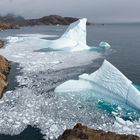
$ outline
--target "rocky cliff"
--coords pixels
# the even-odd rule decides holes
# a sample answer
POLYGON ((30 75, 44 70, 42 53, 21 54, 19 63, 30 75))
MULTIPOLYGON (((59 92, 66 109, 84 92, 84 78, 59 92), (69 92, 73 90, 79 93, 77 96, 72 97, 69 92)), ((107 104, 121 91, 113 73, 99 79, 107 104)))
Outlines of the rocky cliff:
POLYGON ((91 129, 85 126, 80 125, 82 124, 77 124, 73 129, 69 129, 64 132, 58 139, 59 140, 140 140, 140 138, 136 136, 130 135, 120 135, 115 133, 109 132, 103 132, 105 131, 91 129))
POLYGON ((1 49, 4 45, 4 42, 1 38, 0 40, 0 47, 1 49))
MULTIPOLYGON (((0 54, 0 98, 2 98, 4 92, 8 84, 7 80, 7 76, 10 70, 10 64, 8 60, 2 56, 0 54)), ((0 47, 3 47, 4 42, 1 40, 0 41, 0 47)))

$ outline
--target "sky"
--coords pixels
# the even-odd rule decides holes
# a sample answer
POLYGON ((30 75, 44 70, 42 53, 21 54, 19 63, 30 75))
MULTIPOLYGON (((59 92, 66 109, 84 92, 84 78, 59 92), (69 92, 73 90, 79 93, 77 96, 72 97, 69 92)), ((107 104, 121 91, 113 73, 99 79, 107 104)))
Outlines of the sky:
POLYGON ((84 17, 88 18, 89 21, 96 22, 106 23, 107 22, 140 22, 140 0, 0 0, 0 14, 4 14, 11 13, 18 15, 24 16, 26 18, 36 18, 48 15, 56 15, 67 16, 78 17, 83 18, 84 17))

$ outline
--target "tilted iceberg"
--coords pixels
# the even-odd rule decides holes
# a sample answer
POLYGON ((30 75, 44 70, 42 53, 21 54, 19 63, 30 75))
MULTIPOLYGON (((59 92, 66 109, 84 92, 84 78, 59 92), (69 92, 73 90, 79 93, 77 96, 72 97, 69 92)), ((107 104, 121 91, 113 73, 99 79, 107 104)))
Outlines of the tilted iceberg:
POLYGON ((140 92, 132 85, 132 81, 131 81, 124 76, 119 70, 106 60, 105 59, 102 65, 98 70, 91 74, 84 74, 79 76, 79 80, 70 80, 64 83, 57 87, 56 86, 55 92, 61 92, 59 93, 66 92, 71 92, 75 91, 75 92, 79 91, 80 92, 84 90, 90 90, 92 95, 90 96, 98 96, 105 100, 109 102, 118 103, 125 104, 129 106, 137 109, 140 110, 140 92), (93 95, 92 93, 93 91, 93 95))

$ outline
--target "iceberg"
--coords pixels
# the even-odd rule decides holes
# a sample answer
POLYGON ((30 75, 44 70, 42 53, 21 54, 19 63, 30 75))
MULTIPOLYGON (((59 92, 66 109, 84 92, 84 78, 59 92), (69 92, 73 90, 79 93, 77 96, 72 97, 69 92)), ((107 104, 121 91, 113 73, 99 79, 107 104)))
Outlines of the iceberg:
POLYGON ((108 102, 112 103, 116 103, 122 105, 122 104, 125 105, 129 106, 140 111, 140 92, 133 86, 132 81, 131 81, 124 75, 114 66, 109 62, 106 60, 105 59, 101 67, 96 71, 91 74, 86 74, 86 73, 79 76, 79 80, 70 80, 56 87, 55 91, 56 93, 73 92, 80 92, 89 90, 91 92, 90 96, 94 96, 99 97, 103 99, 108 102))
POLYGON ((98 47, 104 49, 109 49, 111 47, 110 44, 109 44, 106 42, 100 42, 98 47))
POLYGON ((59 39, 50 41, 48 45, 49 48, 57 50, 65 50, 76 51, 87 50, 91 48, 87 45, 86 40, 86 24, 87 20, 88 19, 84 18, 82 19, 81 19, 71 24, 65 32, 59 39))

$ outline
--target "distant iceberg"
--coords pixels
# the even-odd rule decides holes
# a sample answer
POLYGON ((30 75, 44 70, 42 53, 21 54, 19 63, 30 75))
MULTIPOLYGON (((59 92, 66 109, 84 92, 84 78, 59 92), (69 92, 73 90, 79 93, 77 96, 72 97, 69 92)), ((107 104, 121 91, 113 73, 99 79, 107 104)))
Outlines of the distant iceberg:
POLYGON ((119 70, 106 60, 105 59, 102 65, 98 70, 91 74, 83 74, 79 76, 79 80, 70 80, 64 83, 57 87, 56 86, 55 92, 59 93, 68 92, 80 92, 88 90, 90 91, 90 96, 96 96, 101 98, 108 102, 115 103, 119 104, 119 103, 127 105, 136 109, 140 110, 140 92, 133 86, 132 81, 131 81, 124 76, 119 70))
POLYGON ((106 42, 100 42, 99 44, 99 48, 105 49, 109 49, 111 47, 110 44, 109 44, 106 42))

